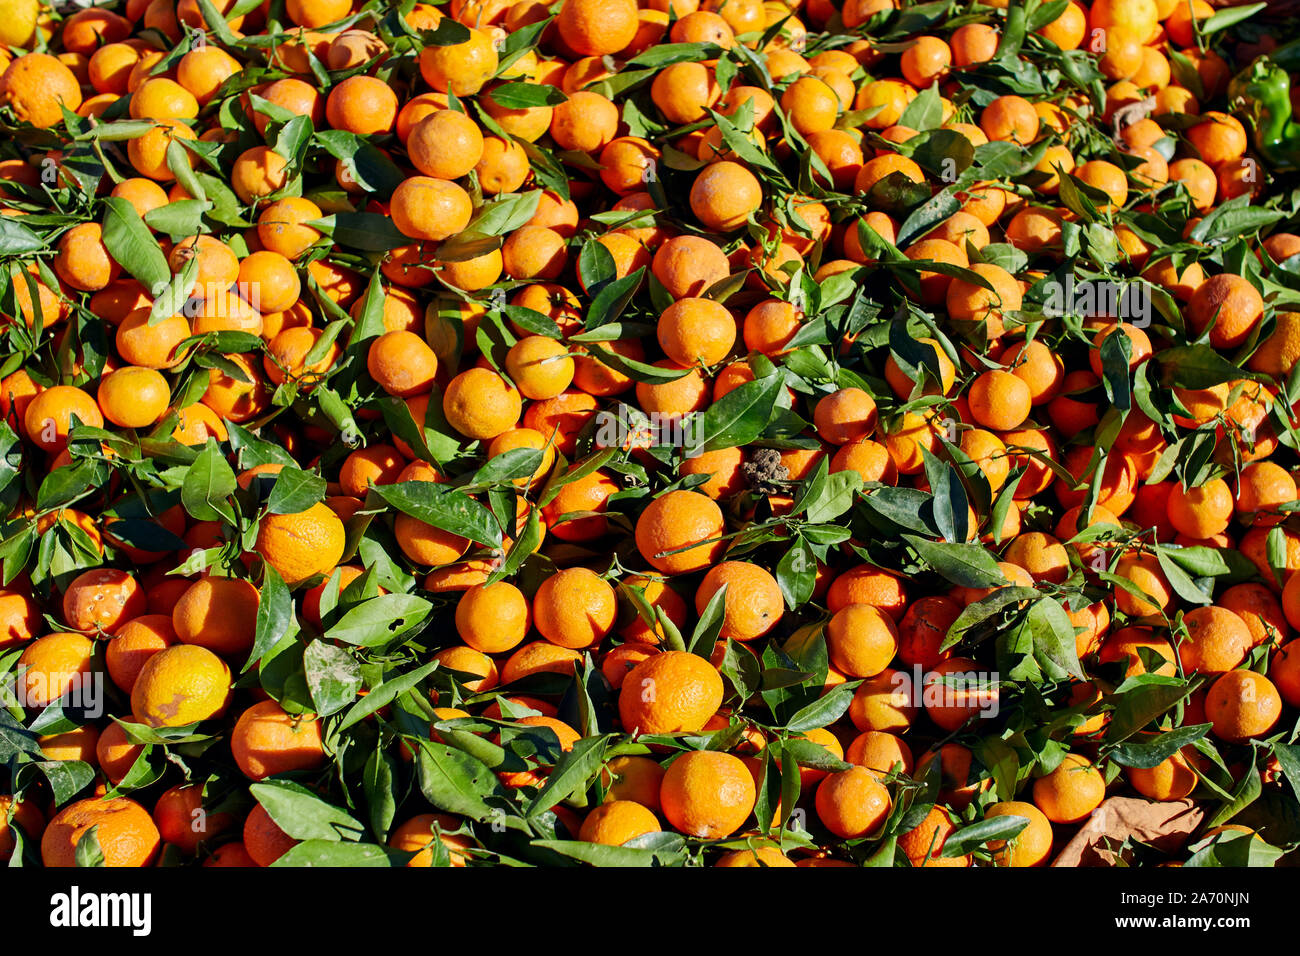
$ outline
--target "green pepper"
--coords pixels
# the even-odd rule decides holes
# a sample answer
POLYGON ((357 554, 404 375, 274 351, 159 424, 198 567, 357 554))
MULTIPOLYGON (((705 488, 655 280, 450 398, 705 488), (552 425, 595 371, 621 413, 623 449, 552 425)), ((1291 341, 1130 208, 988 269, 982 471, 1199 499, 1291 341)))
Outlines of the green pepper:
POLYGON ((1290 171, 1300 169, 1300 125, 1293 118, 1290 88, 1291 84, 1290 70, 1300 66, 1300 44, 1293 42, 1255 60, 1231 81, 1227 93, 1234 108, 1249 120, 1253 129, 1255 150, 1274 171, 1290 171))

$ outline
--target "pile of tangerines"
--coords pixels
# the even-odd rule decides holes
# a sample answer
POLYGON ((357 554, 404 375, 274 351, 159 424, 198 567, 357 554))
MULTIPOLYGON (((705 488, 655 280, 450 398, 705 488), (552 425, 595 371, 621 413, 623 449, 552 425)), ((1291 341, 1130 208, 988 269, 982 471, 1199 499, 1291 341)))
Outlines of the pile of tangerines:
POLYGON ((1233 71, 1273 43, 1252 9, 1220 12, 1200 0, 999 0, 985 4, 810 0, 405 0, 128 0, 43 11, 26 42, 0 53, 0 316, 0 570, 0 858, 28 865, 401 865, 1040 866, 1093 829, 1127 864, 1272 865, 1300 841, 1293 823, 1300 782, 1299 523, 1300 243, 1291 188, 1259 162, 1225 92, 1233 71), (1106 829, 1110 799, 1194 816, 1177 841, 1106 829))

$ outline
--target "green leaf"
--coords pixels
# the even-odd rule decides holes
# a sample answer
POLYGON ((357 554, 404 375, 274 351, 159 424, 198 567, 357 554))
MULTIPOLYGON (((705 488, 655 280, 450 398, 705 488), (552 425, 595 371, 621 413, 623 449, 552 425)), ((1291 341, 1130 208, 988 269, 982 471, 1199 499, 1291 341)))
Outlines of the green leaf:
POLYGON ((446 422, 442 407, 440 393, 435 390, 432 400, 427 405, 423 422, 416 422, 406 402, 392 395, 380 400, 378 404, 385 423, 393 435, 407 442, 421 460, 444 462, 454 457, 459 450, 459 440, 450 434, 451 428, 446 422))
POLYGON ((75 860, 77 868, 100 868, 106 865, 104 855, 98 837, 98 823, 84 832, 78 840, 75 849, 75 860))
POLYGON ((1251 196, 1245 195, 1228 200, 1209 212, 1196 225, 1188 237, 1193 242, 1208 243, 1221 239, 1253 235, 1264 227, 1285 218, 1285 214, 1278 210, 1272 210, 1249 205, 1251 196))
POLYGON ((371 687, 366 696, 362 698, 350 709, 339 725, 340 732, 350 727, 391 703, 398 697, 417 686, 439 667, 439 662, 432 662, 371 687))
POLYGON ((1300 745, 1280 743, 1273 744, 1273 750, 1283 774, 1287 780, 1296 799, 1300 802, 1300 745))
POLYGON ((1186 746, 1205 736, 1211 728, 1211 724, 1205 723, 1180 727, 1141 741, 1123 743, 1107 751, 1107 757, 1115 762, 1124 766, 1148 769, 1156 766, 1186 746))
POLYGON ((997 737, 987 736, 977 740, 972 748, 977 758, 989 771, 993 779, 997 796, 1000 801, 1007 801, 1013 799, 1017 785, 1020 768, 1020 761, 1016 750, 1006 741, 997 737))
POLYGON ((1114 707, 1112 718, 1108 725, 1106 736, 1107 743, 1118 743, 1127 739, 1173 707, 1192 692, 1194 685, 1179 679, 1152 674, 1141 674, 1127 679, 1117 688, 1110 700, 1114 707))
POLYGON ((465 231, 471 235, 483 237, 497 237, 509 234, 528 222, 536 213, 542 193, 539 188, 525 193, 501 195, 484 203, 478 210, 465 231))
POLYGON ((314 137, 329 153, 349 168, 354 179, 364 189, 373 192, 386 199, 402 181, 404 177, 400 169, 386 153, 357 135, 338 130, 315 131, 314 137))
POLYGON ((319 640, 311 641, 304 652, 304 670, 309 692, 318 715, 324 717, 336 713, 355 699, 362 682, 360 664, 347 650, 319 640))
POLYGON ((1163 547, 1157 547, 1156 552, 1157 561, 1161 569, 1175 593, 1183 599, 1192 603, 1204 605, 1212 603, 1212 596, 1203 591, 1187 573, 1170 558, 1163 547))
MULTIPOLYGON (((812 741, 798 737, 783 739, 781 746, 783 762, 782 767, 783 781, 789 777, 785 772, 785 757, 789 757, 799 766, 836 772, 850 769, 853 765, 837 757, 823 746, 812 741)), ((797 786, 800 776, 796 770, 793 776, 797 786)), ((793 805, 791 801, 788 805, 793 805)))
POLYGON ((810 600, 815 589, 817 561, 811 547, 801 536, 792 545, 779 561, 775 570, 775 576, 787 606, 792 610, 800 607, 810 600))
POLYGON ((184 145, 182 140, 171 139, 166 147, 165 158, 167 167, 174 175, 178 184, 196 199, 203 201, 207 199, 204 183, 195 171, 190 148, 184 145))
POLYGON ((199 723, 190 724, 178 727, 154 728, 117 718, 113 718, 116 723, 121 726, 130 742, 136 744, 168 746, 183 743, 191 743, 209 739, 207 735, 194 733, 199 723))
POLYGON ((932 512, 935 524, 946 542, 963 544, 969 540, 969 502, 959 471, 950 463, 944 461, 920 445, 925 472, 932 492, 932 512))
POLYGON ((776 807, 780 799, 780 781, 773 747, 766 747, 758 754, 758 773, 755 781, 757 794, 754 812, 760 831, 766 834, 771 832, 772 828, 771 822, 776 815, 776 807))
POLYGON ((4 491, 20 473, 23 459, 23 453, 19 437, 9 422, 0 420, 0 492, 4 491))
POLYGON ((39 251, 45 248, 46 244, 40 236, 20 221, 12 218, 2 218, 0 222, 0 254, 7 255, 19 255, 39 251))
POLYGON ((474 485, 483 485, 504 484, 533 475, 542 463, 543 455, 542 449, 519 447, 497 455, 484 464, 474 475, 470 483, 474 485))
MULTIPOLYGON (((967 268, 950 263, 934 260, 893 260, 880 263, 885 268, 897 272, 910 273, 931 272, 955 278, 980 287, 992 290, 988 279, 979 273, 967 268)), ((895 173, 890 176, 900 175, 895 173)))
POLYGON ((450 18, 443 18, 438 21, 438 26, 433 30, 419 30, 418 34, 421 44, 425 46, 455 46, 469 41, 472 35, 466 26, 450 18))
POLYGON ((1202 36, 1207 36, 1249 19, 1269 7, 1268 2, 1218 9, 1213 15, 1198 23, 1199 30, 1202 36))
POLYGON ((49 784, 55 805, 61 806, 65 804, 92 783, 95 777, 95 769, 88 763, 78 760, 54 760, 46 761, 36 760, 35 764, 45 777, 49 784))
POLYGON ((612 735, 583 737, 575 743, 552 768, 543 787, 528 805, 525 812, 527 816, 534 817, 577 792, 584 790, 603 765, 604 755, 612 735))
POLYGON ((768 425, 773 408, 784 387, 783 376, 772 374, 741 385, 729 392, 695 419, 688 433, 688 446, 685 453, 689 457, 721 449, 747 445, 757 439, 768 425))
POLYGON ((539 509, 533 508, 529 512, 523 531, 515 540, 500 566, 489 577, 487 583, 493 583, 513 576, 530 556, 535 553, 542 540, 542 529, 539 509))
POLYGON ((436 742, 420 740, 418 756, 419 786, 426 799, 435 806, 445 811, 470 817, 481 822, 504 815, 486 802, 487 797, 498 795, 500 790, 495 774, 485 764, 463 751, 436 742))
POLYGON ((304 115, 292 115, 280 128, 272 148, 274 152, 288 160, 291 165, 296 167, 302 160, 302 154, 310 141, 312 133, 311 117, 304 115))
POLYGON ((1068 675, 1080 680, 1087 680, 1077 657, 1074 628, 1070 618, 1058 600, 1051 597, 1044 597, 1031 606, 1026 616, 1026 625, 1030 628, 1034 642, 1034 658, 1051 678, 1059 679, 1068 675))
POLYGON ((126 774, 106 795, 110 797, 117 796, 148 787, 160 780, 165 773, 165 762, 153 759, 154 747, 144 746, 126 774))
POLYGON ((636 381, 651 384, 665 384, 676 380, 690 373, 690 368, 662 368, 643 362, 625 357, 599 345, 591 344, 586 347, 588 352, 603 364, 632 378, 636 381))
POLYGON ((241 672, 246 672, 251 668, 285 636, 293 620, 294 610, 292 598, 285 583, 277 571, 268 563, 264 563, 262 580, 256 619, 254 645, 241 672))
POLYGON ((826 475, 824 486, 820 493, 809 503, 804 516, 809 523, 818 524, 833 521, 852 507, 855 497, 862 486, 862 478, 858 472, 850 469, 826 475))
POLYGON ((326 358, 330 353, 341 332, 350 324, 347 320, 339 319, 329 323, 323 330, 320 336, 302 359, 302 364, 307 367, 317 364, 326 358))
MULTIPOLYGON (((820 761, 825 758, 815 750, 825 751, 825 756, 833 760, 837 759, 823 748, 809 741, 793 738, 782 741, 780 752, 780 809, 779 820, 782 831, 786 829, 800 795, 802 780, 799 757, 801 752, 812 767, 820 761)), ((828 767, 823 769, 834 770, 828 767)))
POLYGON ((701 613, 687 648, 690 652, 706 659, 710 659, 725 619, 725 594, 728 588, 725 583, 713 595, 701 613))
POLYGON ((728 639, 725 655, 719 669, 723 676, 731 682, 742 702, 747 701, 758 689, 761 679, 761 665, 752 651, 739 642, 728 639))
POLYGON ((1266 539, 1266 558, 1278 588, 1282 587, 1287 577, 1289 578, 1286 537, 1283 527, 1279 524, 1270 529, 1266 539))
POLYGON ((294 514, 308 510, 311 506, 323 500, 326 494, 326 480, 318 475, 294 467, 286 466, 277 474, 268 499, 267 509, 273 514, 294 514))
POLYGON ((483 726, 476 728, 479 732, 475 732, 456 726, 458 720, 463 724, 465 719, 455 719, 448 721, 436 720, 431 723, 431 730, 435 730, 439 740, 458 750, 464 751, 495 771, 506 769, 521 769, 524 761, 517 754, 509 753, 501 746, 494 743, 482 734, 483 726), (509 768, 504 766, 511 763, 509 768))
POLYGON ((626 65, 635 68, 643 68, 647 67, 660 68, 679 62, 695 62, 719 57, 722 52, 716 44, 705 42, 673 42, 654 46, 630 60, 626 65))
POLYGON ((1058 165, 1054 164, 1053 168, 1059 176, 1059 196, 1063 205, 1082 220, 1090 223, 1100 221, 1102 216, 1094 200, 1094 195, 1080 179, 1071 175, 1058 165))
POLYGON ((337 244, 364 252, 384 252, 410 244, 412 240, 400 232, 389 217, 377 213, 361 212, 339 212, 324 221, 308 223, 330 234, 337 244))
POLYGON ((616 847, 580 841, 545 840, 533 840, 531 846, 553 851, 567 857, 600 867, 641 867, 681 865, 688 856, 684 840, 675 834, 648 834, 646 836, 661 836, 678 837, 671 844, 672 850, 640 848, 634 845, 645 838, 641 837, 624 846, 616 847))
POLYGON ((391 754, 386 752, 382 744, 377 740, 375 749, 368 759, 362 775, 362 779, 372 832, 382 841, 387 838, 396 813, 396 795, 394 791, 397 765, 397 759, 391 754))
POLYGON ((1165 547, 1161 549, 1169 560, 1194 577, 1212 577, 1229 579, 1224 583, 1235 583, 1254 577, 1257 572, 1255 565, 1241 551, 1200 546, 1185 547, 1165 547))
POLYGON ((584 289, 590 294, 594 295, 605 285, 613 281, 617 274, 616 265, 611 252, 602 244, 593 238, 585 242, 579 253, 577 268, 578 277, 584 289))
POLYGON ((587 309, 584 329, 594 330, 617 320, 642 282, 647 268, 643 266, 628 275, 605 282, 592 297, 587 309))
POLYGON ((1158 352, 1154 358, 1160 372, 1159 381, 1163 386, 1193 389, 1206 389, 1232 380, 1254 377, 1250 374, 1232 363, 1211 346, 1207 345, 1174 346, 1158 352))
POLYGON ((228 499, 237 488, 236 477, 215 439, 210 436, 204 449, 200 452, 186 473, 181 489, 181 499, 186 511, 195 519, 201 521, 225 521, 233 525, 235 521, 234 511, 228 499))
POLYGON ((865 868, 892 868, 897 854, 897 835, 891 835, 880 843, 868 858, 862 862, 861 866, 865 868))
POLYGON ((1232 831, 1226 831, 1215 836, 1209 844, 1200 848, 1183 864, 1185 868, 1228 867, 1236 868, 1247 867, 1273 867, 1285 852, 1282 848, 1271 846, 1256 834, 1232 831))
POLYGON ((211 203, 194 199, 171 202, 147 212, 143 218, 146 225, 175 239, 197 235, 201 230, 203 213, 211 203))
POLYGON ((99 483, 97 473, 99 469, 96 463, 88 461, 82 461, 74 465, 61 467, 49 472, 41 482, 38 490, 36 504, 38 511, 46 512, 70 504, 99 483))
MULTIPOLYGON (((901 170, 890 173, 872 185, 865 198, 869 206, 880 209, 892 215, 902 215, 931 198, 931 190, 928 184, 917 182, 901 170)), ((942 265, 937 263, 927 261, 927 265, 942 265)))
POLYGON ((784 179, 784 174, 772 159, 752 142, 748 134, 740 130, 729 117, 710 109, 709 114, 720 133, 723 143, 727 149, 736 155, 741 162, 755 169, 763 171, 778 179, 784 179))
POLYGON ((881 487, 862 498, 862 507, 894 527, 890 530, 908 530, 920 533, 937 533, 937 529, 930 527, 922 516, 923 507, 933 497, 928 493, 915 488, 901 487, 881 487))
POLYGON ((982 546, 973 542, 935 542, 908 533, 901 536, 916 550, 921 559, 947 580, 960 586, 974 588, 998 587, 1008 584, 1007 580, 993 556, 982 546))
POLYGON ((1068 7, 1070 0, 1049 0, 1033 6, 1032 13, 1029 9, 1030 5, 1026 4, 1026 32, 1035 32, 1058 19, 1068 7))
POLYGON ((921 132, 938 127, 943 121, 943 110, 938 84, 932 84, 916 96, 907 106, 899 118, 899 124, 921 132))
POLYGON ((107 197, 104 201, 106 210, 102 228, 102 241, 112 258, 143 285, 147 292, 163 289, 171 279, 171 272, 161 248, 133 206, 122 197, 107 197))
POLYGON ((1033 168, 1039 160, 1033 158, 1030 152, 1015 143, 1007 141, 992 141, 974 148, 978 179, 996 179, 1023 175, 1033 168))
POLYGON ((364 826, 347 812, 323 800, 303 785, 285 780, 267 780, 249 785, 249 791, 280 829, 294 840, 358 841, 364 834, 364 826))
MULTIPOLYGON (((919 206, 910 214, 899 227, 895 244, 901 248, 909 245, 916 239, 960 210, 961 204, 950 190, 944 190, 919 206)), ((965 142, 965 137, 959 133, 952 134, 965 142)))
POLYGON ((847 710, 852 700, 854 692, 862 681, 854 681, 837 685, 829 692, 812 703, 800 709, 785 723, 785 729, 792 733, 803 733, 809 730, 825 727, 840 719, 847 710))
POLYGON ((97 139, 102 143, 119 143, 126 139, 139 139, 156 125, 154 120, 113 120, 108 122, 102 122, 90 131, 92 138, 97 139))
POLYGON ((462 262, 482 257, 502 247, 503 239, 498 236, 484 235, 467 229, 439 244, 435 253, 437 260, 443 262, 462 262))
POLYGON ((372 486, 372 491, 400 511, 443 530, 493 548, 500 548, 502 542, 501 531, 490 511, 481 504, 462 492, 432 482, 408 481, 396 485, 372 486))
POLYGON ((544 106, 558 106, 569 98, 557 87, 516 81, 507 82, 486 91, 483 95, 499 106, 510 110, 525 109, 544 106))
POLYGON ((1256 768, 1255 764, 1258 757, 1258 751, 1252 751, 1251 764, 1244 772, 1232 794, 1232 798, 1209 817, 1205 824, 1206 828, 1214 828, 1230 820, 1260 797, 1263 789, 1261 775, 1256 768))
POLYGON ((535 47, 539 37, 553 22, 554 16, 548 16, 513 31, 506 37, 500 51, 496 75, 501 76, 517 61, 535 47))
POLYGON ((939 855, 945 858, 960 857, 987 844, 992 841, 1013 839, 1029 825, 1029 819, 1022 816, 1009 814, 984 819, 958 828, 949 834, 939 855))
POLYGON ((289 466, 296 466, 293 457, 281 446, 272 442, 264 441, 237 423, 231 422, 227 424, 231 446, 238 454, 241 467, 250 468, 260 464, 274 463, 289 466))
MULTIPOLYGON (((225 18, 212 2, 212 0, 198 0, 200 11, 208 27, 216 36, 219 42, 225 45, 233 46, 237 44, 237 39, 225 18)), ((240 15, 231 10, 231 16, 240 15)))
POLYGON ((558 325, 549 317, 533 310, 524 307, 507 304, 499 309, 505 318, 529 332, 535 334, 543 335, 550 338, 558 339, 562 337, 558 325))
POLYGON ((1126 412, 1132 405, 1132 392, 1129 367, 1132 346, 1128 334, 1117 333, 1107 336, 1099 351, 1103 369, 1103 382, 1107 396, 1113 407, 1126 412))
POLYGON ((342 843, 324 840, 306 840, 294 846, 270 865, 283 868, 314 867, 389 867, 402 865, 414 854, 372 844, 352 843, 342 843))
POLYGON ((386 594, 369 599, 348 610, 324 635, 328 639, 358 646, 371 647, 385 644, 424 622, 432 608, 429 601, 411 594, 386 594))

